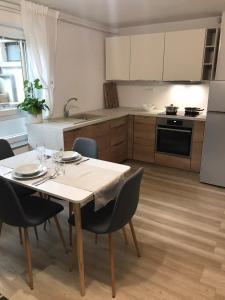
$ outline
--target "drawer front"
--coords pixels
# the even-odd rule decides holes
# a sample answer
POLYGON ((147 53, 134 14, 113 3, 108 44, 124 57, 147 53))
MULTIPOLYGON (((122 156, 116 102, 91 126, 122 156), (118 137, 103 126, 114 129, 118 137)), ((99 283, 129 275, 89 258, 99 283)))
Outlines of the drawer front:
POLYGON ((127 125, 128 120, 127 117, 123 117, 121 118, 115 119, 110 121, 110 128, 121 127, 119 126, 127 125))
POLYGON ((112 146, 122 143, 122 142, 127 140, 127 136, 128 132, 127 124, 123 125, 119 126, 120 127, 115 127, 111 129, 111 134, 110 145, 112 146))
POLYGON ((95 139, 97 143, 99 152, 106 152, 108 151, 109 153, 110 143, 109 136, 107 135, 103 135, 105 136, 101 136, 95 137, 95 139))
POLYGON ((142 124, 145 125, 151 125, 155 126, 156 122, 156 117, 146 116, 135 116, 134 121, 136 123, 142 124))
POLYGON ((154 145, 145 145, 135 144, 134 142, 133 151, 133 159, 141 161, 149 162, 153 163, 154 161, 154 145))
POLYGON ((110 161, 119 163, 127 159, 127 141, 125 141, 121 143, 113 146, 111 146, 110 151, 110 161))
POLYGON ((159 164, 160 165, 176 168, 180 169, 189 170, 190 170, 190 167, 191 161, 189 158, 185 158, 169 155, 162 154, 158 153, 155 153, 155 163, 159 164))
POLYGON ((96 137, 100 137, 104 135, 108 135, 109 133, 109 122, 105 122, 101 123, 94 125, 91 126, 92 136, 95 140, 96 137))
POLYGON ((91 130, 91 126, 87 126, 82 128, 69 131, 65 132, 64 133, 64 150, 66 150, 71 151, 72 149, 73 144, 76 138, 81 137, 90 137, 91 139, 92 135, 91 130))
POLYGON ((155 129, 155 118, 153 117, 135 117, 134 126, 134 143, 137 144, 147 145, 151 146, 155 145, 155 134, 156 136, 155 129))

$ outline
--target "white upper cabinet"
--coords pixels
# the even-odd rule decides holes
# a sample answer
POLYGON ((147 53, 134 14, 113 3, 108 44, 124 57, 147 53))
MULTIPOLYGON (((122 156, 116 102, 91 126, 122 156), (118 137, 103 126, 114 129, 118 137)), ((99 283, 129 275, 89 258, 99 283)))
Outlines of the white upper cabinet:
POLYGON ((162 80, 163 70, 164 41, 165 33, 156 33, 154 34, 149 34, 135 35, 131 36, 131 52, 130 73, 130 80, 162 80))
POLYGON ((165 36, 165 49, 164 64, 163 81, 169 81, 192 80, 197 81, 201 80, 202 76, 203 57, 206 31, 205 29, 199 29, 195 30, 190 30, 171 32, 167 32, 165 36))
POLYGON ((130 37, 126 36, 122 36, 118 37, 114 37, 106 38, 106 80, 129 80, 130 66, 130 37))

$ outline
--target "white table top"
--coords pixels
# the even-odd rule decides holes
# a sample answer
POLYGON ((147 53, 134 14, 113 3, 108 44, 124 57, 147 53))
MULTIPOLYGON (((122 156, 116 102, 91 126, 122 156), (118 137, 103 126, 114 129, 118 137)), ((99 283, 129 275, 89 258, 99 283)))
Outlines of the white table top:
MULTIPOLYGON (((36 159, 36 154, 35 150, 27 152, 0 161, 0 175, 6 178, 12 182, 17 183, 26 187, 29 187, 37 191, 45 193, 65 200, 71 202, 82 203, 87 202, 87 200, 93 198, 93 193, 89 191, 68 185, 53 181, 54 180, 49 180, 42 184, 37 186, 31 184, 39 179, 26 180, 20 181, 22 180, 17 180, 13 178, 11 173, 6 174, 8 169, 6 168, 10 168, 12 169, 19 165, 32 162, 36 159)), ((121 175, 127 173, 130 169, 130 167, 125 165, 94 159, 91 159, 83 163, 86 164, 106 169, 115 171, 121 173, 121 175)))

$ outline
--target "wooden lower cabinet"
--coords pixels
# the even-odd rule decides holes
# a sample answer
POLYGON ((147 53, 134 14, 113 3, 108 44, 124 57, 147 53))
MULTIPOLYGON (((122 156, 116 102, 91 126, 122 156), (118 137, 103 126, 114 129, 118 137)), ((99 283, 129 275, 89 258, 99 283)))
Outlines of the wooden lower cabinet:
POLYGON ((133 159, 148 162, 154 162, 155 142, 156 121, 156 117, 142 116, 135 116, 134 119, 134 126, 133 131, 134 129, 133 140, 133 159))
POLYGON ((163 154, 159 153, 155 153, 155 163, 161 165, 165 166, 170 167, 187 170, 190 170, 191 160, 190 158, 185 158, 177 156, 163 154))
POLYGON ((99 150, 99 159, 120 163, 127 159, 132 159, 146 162, 155 163, 166 166, 199 172, 200 168, 204 133, 205 121, 194 121, 192 137, 192 145, 191 158, 187 158, 159 153, 155 152, 156 130, 156 117, 148 116, 134 116, 130 115, 128 116, 119 118, 93 125, 87 126, 82 128, 64 132, 64 146, 65 150, 71 150, 75 139, 78 137, 87 137, 94 138, 97 142, 99 150))
POLYGON ((109 122, 105 122, 94 125, 87 126, 79 129, 75 129, 70 131, 64 132, 64 149, 67 150, 71 150, 74 142, 76 138, 80 137, 84 137, 93 138, 97 141, 99 154, 99 158, 103 160, 110 160, 110 147, 109 126, 109 122))
POLYGON ((75 139, 79 137, 89 137, 95 139, 98 145, 99 159, 106 160, 114 162, 121 162, 127 159, 128 153, 128 117, 124 117, 116 119, 109 121, 103 122, 98 124, 87 126, 80 129, 75 129, 70 131, 64 132, 64 150, 71 150, 75 139))
POLYGON ((202 151, 204 135, 205 126, 205 122, 203 121, 195 121, 194 124, 192 140, 192 144, 191 163, 191 170, 198 172, 200 171, 201 163, 202 151))
POLYGON ((128 155, 128 119, 127 117, 123 117, 110 121, 110 161, 115 162, 121 162, 127 159, 128 155))

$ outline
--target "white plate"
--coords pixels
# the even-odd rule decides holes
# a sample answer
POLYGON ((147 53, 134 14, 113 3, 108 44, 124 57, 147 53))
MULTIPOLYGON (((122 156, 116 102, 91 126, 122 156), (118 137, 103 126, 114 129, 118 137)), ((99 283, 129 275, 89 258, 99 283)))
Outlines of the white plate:
POLYGON ((63 161, 67 161, 76 159, 81 155, 77 152, 73 151, 64 151, 63 154, 63 156, 61 160, 63 161))
POLYGON ((80 161, 82 158, 82 157, 79 153, 79 156, 73 159, 67 160, 62 160, 62 159, 58 161, 61 163, 71 163, 80 161))
POLYGON ((30 163, 31 164, 27 164, 21 165, 16 168, 15 168, 14 172, 19 176, 32 176, 38 174, 42 169, 40 164, 30 163))
POLYGON ((47 172, 47 168, 45 167, 43 167, 40 172, 37 172, 39 173, 33 175, 27 176, 20 175, 15 172, 15 169, 12 173, 12 177, 15 179, 19 180, 23 180, 34 179, 42 176, 46 174, 47 172))

